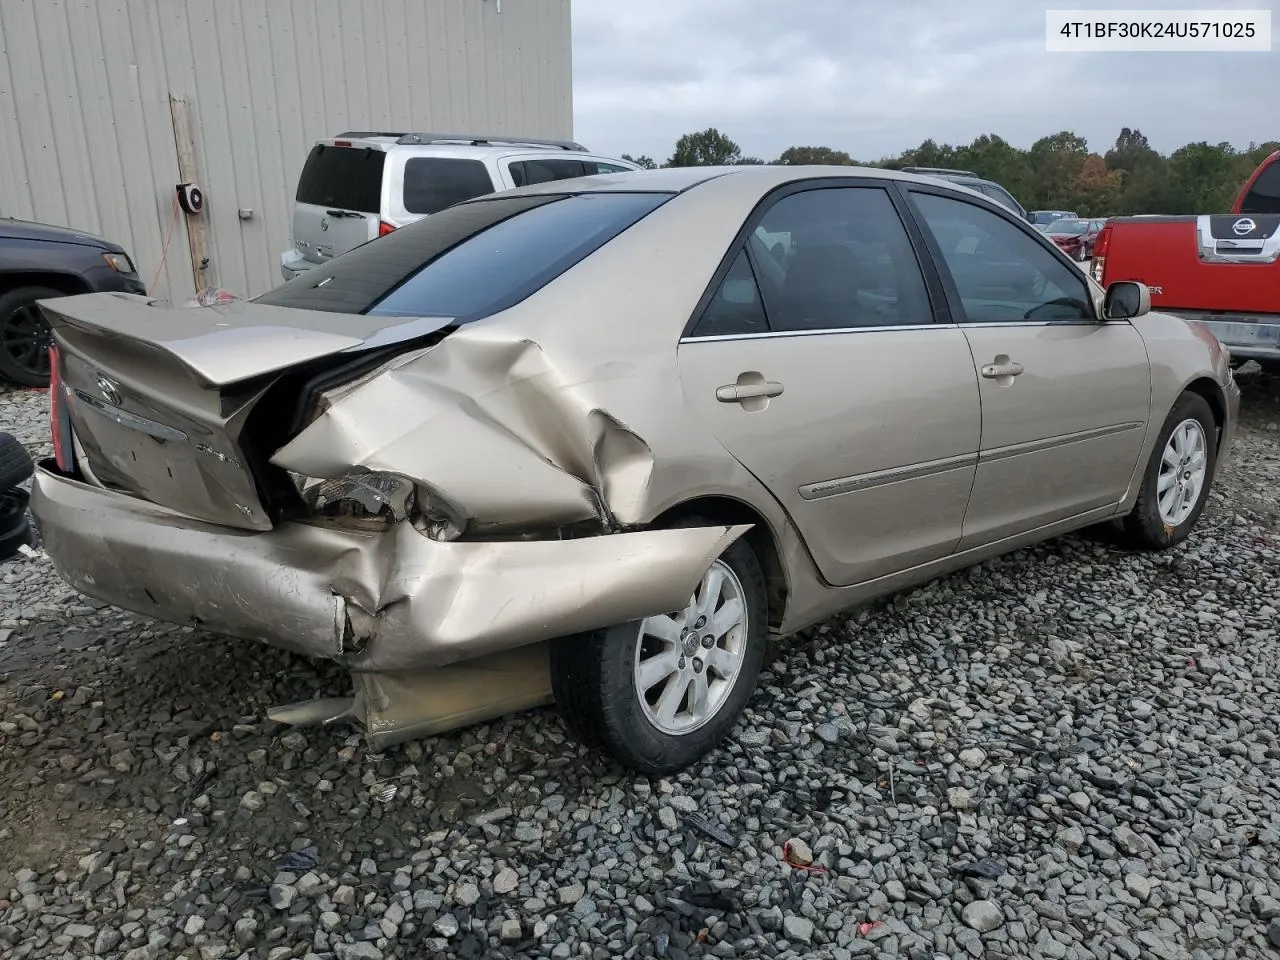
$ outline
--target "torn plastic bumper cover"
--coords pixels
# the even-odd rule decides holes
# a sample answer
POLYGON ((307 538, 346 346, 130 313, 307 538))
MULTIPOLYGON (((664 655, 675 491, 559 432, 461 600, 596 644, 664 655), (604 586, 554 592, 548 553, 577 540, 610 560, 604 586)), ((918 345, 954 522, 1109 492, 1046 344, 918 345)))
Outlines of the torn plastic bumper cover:
POLYGON ((283 523, 266 532, 238 530, 197 521, 157 505, 61 476, 42 465, 35 476, 33 504, 45 549, 66 581, 86 595, 133 611, 342 662, 355 671, 392 672, 443 666, 606 625, 634 620, 683 607, 712 560, 749 529, 749 525, 702 527, 620 533, 569 539, 505 541, 436 541, 402 521, 383 532, 364 532, 308 523, 283 523))

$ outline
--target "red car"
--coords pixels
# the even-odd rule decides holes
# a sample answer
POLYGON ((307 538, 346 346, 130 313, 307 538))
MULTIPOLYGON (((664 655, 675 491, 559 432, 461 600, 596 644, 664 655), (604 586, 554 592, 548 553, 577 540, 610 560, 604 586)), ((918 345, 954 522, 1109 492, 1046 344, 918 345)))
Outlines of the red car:
POLYGON ((1056 221, 1045 228, 1045 234, 1062 249, 1075 260, 1084 262, 1092 257, 1095 243, 1105 223, 1105 219, 1075 219, 1065 218, 1056 221))

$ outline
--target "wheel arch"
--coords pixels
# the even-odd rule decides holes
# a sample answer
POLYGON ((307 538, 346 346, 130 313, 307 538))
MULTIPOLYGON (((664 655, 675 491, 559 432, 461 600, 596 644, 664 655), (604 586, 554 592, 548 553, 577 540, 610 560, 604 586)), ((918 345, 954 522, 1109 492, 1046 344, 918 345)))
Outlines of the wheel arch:
POLYGON ((652 527, 671 527, 696 517, 727 525, 749 523, 753 528, 742 537, 753 549, 764 573, 767 588, 770 626, 777 628, 783 623, 790 592, 786 568, 783 562, 779 540, 766 518, 746 502, 728 496, 706 495, 684 501, 667 509, 652 522, 652 527))
POLYGON ((1224 429, 1226 425, 1228 406, 1226 398, 1220 385, 1214 380, 1207 376, 1201 376, 1186 384, 1182 392, 1197 395, 1204 399, 1212 412, 1217 433, 1215 445, 1220 454, 1222 444, 1226 436, 1224 429))
POLYGON ((0 295, 25 287, 47 287, 58 290, 67 295, 74 295, 92 292, 90 286, 76 273, 48 270, 23 270, 10 272, 0 272, 0 295))

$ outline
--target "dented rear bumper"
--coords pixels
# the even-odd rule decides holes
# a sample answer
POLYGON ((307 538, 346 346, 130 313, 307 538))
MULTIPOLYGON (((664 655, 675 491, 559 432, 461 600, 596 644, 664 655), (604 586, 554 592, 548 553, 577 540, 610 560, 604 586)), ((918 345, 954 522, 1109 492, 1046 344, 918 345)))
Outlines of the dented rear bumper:
POLYGON ((427 538, 405 521, 376 534, 305 523, 283 523, 263 533, 205 523, 145 501, 70 479, 41 465, 34 479, 32 506, 45 548, 63 577, 83 594, 136 612, 338 661, 357 671, 385 672, 442 666, 561 636, 684 607, 710 562, 748 529, 748 525, 655 530, 559 540, 441 542, 427 538))

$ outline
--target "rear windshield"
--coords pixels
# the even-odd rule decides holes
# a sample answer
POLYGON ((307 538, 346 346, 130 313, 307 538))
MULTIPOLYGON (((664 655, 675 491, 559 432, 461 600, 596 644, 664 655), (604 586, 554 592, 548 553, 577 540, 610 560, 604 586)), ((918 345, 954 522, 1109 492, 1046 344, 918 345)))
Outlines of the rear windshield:
POLYGON ((340 147, 318 144, 312 149, 299 180, 296 196, 296 202, 367 213, 378 213, 380 209, 382 176, 386 154, 382 151, 365 148, 340 147))
POLYGON ((259 303, 323 311, 413 317, 450 317, 463 324, 503 310, 523 300, 670 199, 671 193, 591 193, 575 195, 535 195, 483 199, 452 207, 358 247, 293 279, 256 299, 259 303))
POLYGON ((1246 214, 1259 214, 1280 213, 1280 160, 1276 160, 1264 169, 1257 179, 1242 203, 1240 212, 1246 214))
POLYGON ((487 168, 481 160, 439 157, 414 157, 405 162, 403 201, 406 211, 416 214, 434 214, 452 205, 494 192, 495 188, 487 168))

